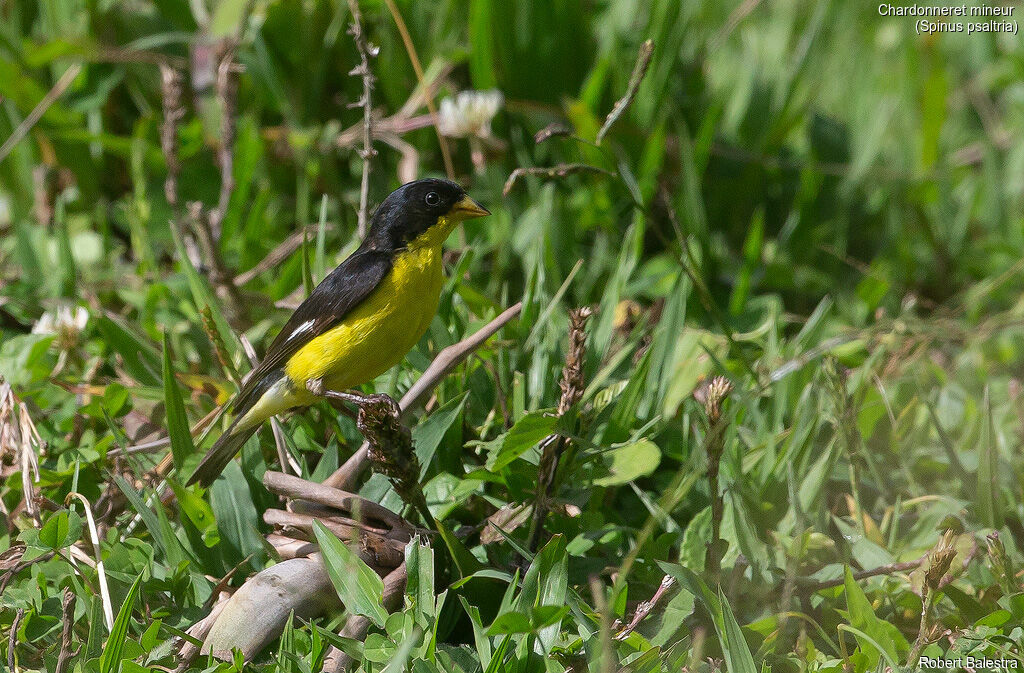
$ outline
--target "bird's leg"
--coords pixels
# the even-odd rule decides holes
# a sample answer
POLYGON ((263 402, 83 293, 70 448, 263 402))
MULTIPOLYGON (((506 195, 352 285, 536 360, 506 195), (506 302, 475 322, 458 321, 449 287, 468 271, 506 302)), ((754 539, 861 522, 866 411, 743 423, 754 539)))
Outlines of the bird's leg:
MULTIPOLYGON (((366 423, 364 413, 368 412, 374 416, 390 416, 398 420, 400 413, 400 408, 393 398, 386 394, 374 394, 366 395, 353 391, 339 391, 326 389, 321 378, 307 380, 306 387, 312 395, 332 401, 347 402, 357 407, 359 411, 359 418, 363 418, 362 423, 366 423)), ((348 413, 347 408, 338 406, 341 411, 348 413)))
POLYGON ((322 378, 311 379, 306 382, 306 387, 309 392, 315 396, 333 400, 338 400, 352 403, 358 407, 365 403, 367 398, 364 395, 350 391, 339 391, 326 389, 322 378))

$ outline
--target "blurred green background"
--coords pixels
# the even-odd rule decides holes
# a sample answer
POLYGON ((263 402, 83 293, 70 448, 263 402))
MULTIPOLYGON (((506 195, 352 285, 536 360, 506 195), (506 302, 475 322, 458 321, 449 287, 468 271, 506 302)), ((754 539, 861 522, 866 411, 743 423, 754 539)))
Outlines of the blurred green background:
MULTIPOLYGON (((507 1, 395 2, 415 52, 411 55, 387 3, 360 2, 367 37, 380 51, 372 61, 375 140, 369 194, 371 206, 408 178, 445 175, 445 163, 412 57, 421 63, 434 103, 472 128, 469 136, 448 137, 454 177, 494 213, 452 236, 441 311, 421 345, 372 388, 401 394, 438 353, 520 299, 524 314, 440 386, 414 437, 432 446, 426 488, 435 516, 472 527, 502 507, 533 503, 538 449, 509 443, 558 403, 569 307, 596 307, 588 329, 586 394, 577 414, 579 449, 562 477, 559 497, 583 514, 552 513, 548 531, 565 535, 569 585, 587 606, 562 617, 553 664, 533 652, 538 630, 518 632, 506 670, 620 670, 706 670, 724 660, 731 671, 766 662, 775 670, 870 670, 905 659, 917 639, 926 652, 1004 655, 1024 641, 1024 597, 1014 567, 1024 567, 1023 400, 1024 180, 1024 50, 1014 34, 915 34, 912 18, 881 17, 870 2, 507 1), (920 577, 905 573, 802 592, 800 586, 923 556, 947 528, 961 534, 952 580, 923 600, 920 577), (710 435, 700 390, 716 374, 732 381, 719 483, 705 478, 710 435), (633 634, 610 644, 600 636, 652 595, 666 571, 685 585, 633 634), (715 483, 724 499, 722 571, 695 579, 724 587, 703 595, 678 566, 704 573, 715 483), (635 95, 599 143, 597 132, 626 90, 642 43, 650 38, 654 55, 635 95), (442 101, 485 90, 501 92, 503 103, 475 123, 442 101), (545 168, 506 187, 514 169, 545 168), (985 546, 991 532, 998 531, 1006 555, 985 546), (553 124, 559 129, 540 143, 534 135, 553 124), (608 603, 590 592, 596 576, 608 603)), ((0 371, 31 416, 45 445, 37 488, 58 505, 71 490, 110 506, 100 521, 118 596, 147 568, 142 600, 168 625, 182 630, 201 616, 212 582, 246 558, 247 573, 266 564, 261 513, 273 502, 258 478, 275 457, 270 436, 250 443, 228 480, 241 505, 211 498, 219 547, 170 503, 164 533, 138 527, 138 503, 110 485, 111 469, 148 495, 163 487, 145 480, 161 453, 114 459, 110 449, 161 436, 172 396, 182 394, 188 424, 196 423, 234 390, 206 333, 215 323, 234 368, 248 369, 234 333, 245 334, 261 354, 296 302, 357 244, 363 82, 349 72, 359 63, 345 0, 41 0, 0 2, 0 138, 21 138, 0 148, 0 371), (167 202, 161 67, 182 77, 181 118, 175 130, 177 206, 167 202), (217 208, 224 149, 231 150, 233 183, 209 254, 188 203, 217 208), (232 101, 217 92, 218 64, 230 53, 232 101), (160 534, 175 536, 186 551, 169 555, 160 534)), ((58 557, 44 578, 25 568, 0 600, 0 625, 24 606, 39 624, 21 627, 24 666, 40 668, 57 657, 60 587, 80 587, 79 629, 84 635, 95 593, 58 557)), ((359 444, 354 424, 323 409, 287 420, 288 447, 306 473, 322 479, 359 444)), ((426 646, 409 660, 447 671, 463 648, 482 671, 485 659, 461 605, 449 598, 438 651, 426 646)), ((0 544, 45 548, 26 515, 19 453, 5 443, 0 497, 10 522, 0 544)), ((466 543, 494 571, 510 572, 519 547, 501 538, 466 543)), ((130 630, 138 663, 166 663, 172 630, 145 641, 140 619, 130 630)), ((362 492, 397 508, 402 504, 378 474, 362 492)), ((98 656, 90 633, 82 662, 98 656)), ((391 654, 409 633, 391 632, 391 654)), ((294 653, 315 660, 303 640, 294 653)))

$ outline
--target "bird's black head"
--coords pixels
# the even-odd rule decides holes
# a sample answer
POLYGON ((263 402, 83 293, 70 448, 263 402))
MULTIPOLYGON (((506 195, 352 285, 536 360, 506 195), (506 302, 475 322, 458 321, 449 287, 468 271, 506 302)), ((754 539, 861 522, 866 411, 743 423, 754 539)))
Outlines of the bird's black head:
POLYGON ((469 197, 461 186, 448 180, 432 178, 407 183, 393 192, 383 201, 374 214, 366 242, 374 247, 398 249, 406 246, 437 226, 438 243, 442 242, 458 222, 486 215, 490 213, 469 197))

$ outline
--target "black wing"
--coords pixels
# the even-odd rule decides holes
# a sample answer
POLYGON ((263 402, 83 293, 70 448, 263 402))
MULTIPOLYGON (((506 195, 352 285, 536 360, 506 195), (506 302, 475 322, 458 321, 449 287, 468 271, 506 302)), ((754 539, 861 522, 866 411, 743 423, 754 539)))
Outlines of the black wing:
POLYGON ((248 408, 257 399, 248 399, 261 390, 260 383, 267 375, 285 364, 290 357, 311 340, 335 326, 374 291, 392 267, 392 255, 388 252, 371 249, 360 249, 351 255, 329 274, 297 308, 277 336, 263 359, 247 379, 233 405, 236 415, 248 408))

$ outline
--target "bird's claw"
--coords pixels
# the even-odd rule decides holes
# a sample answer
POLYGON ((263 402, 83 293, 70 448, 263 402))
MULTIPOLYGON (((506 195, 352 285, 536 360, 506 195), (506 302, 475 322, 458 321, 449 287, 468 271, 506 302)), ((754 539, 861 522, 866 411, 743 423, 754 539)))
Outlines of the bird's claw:
POLYGON ((315 379, 307 380, 306 387, 309 392, 315 396, 320 397, 324 396, 324 386, 323 381, 320 377, 315 379))

